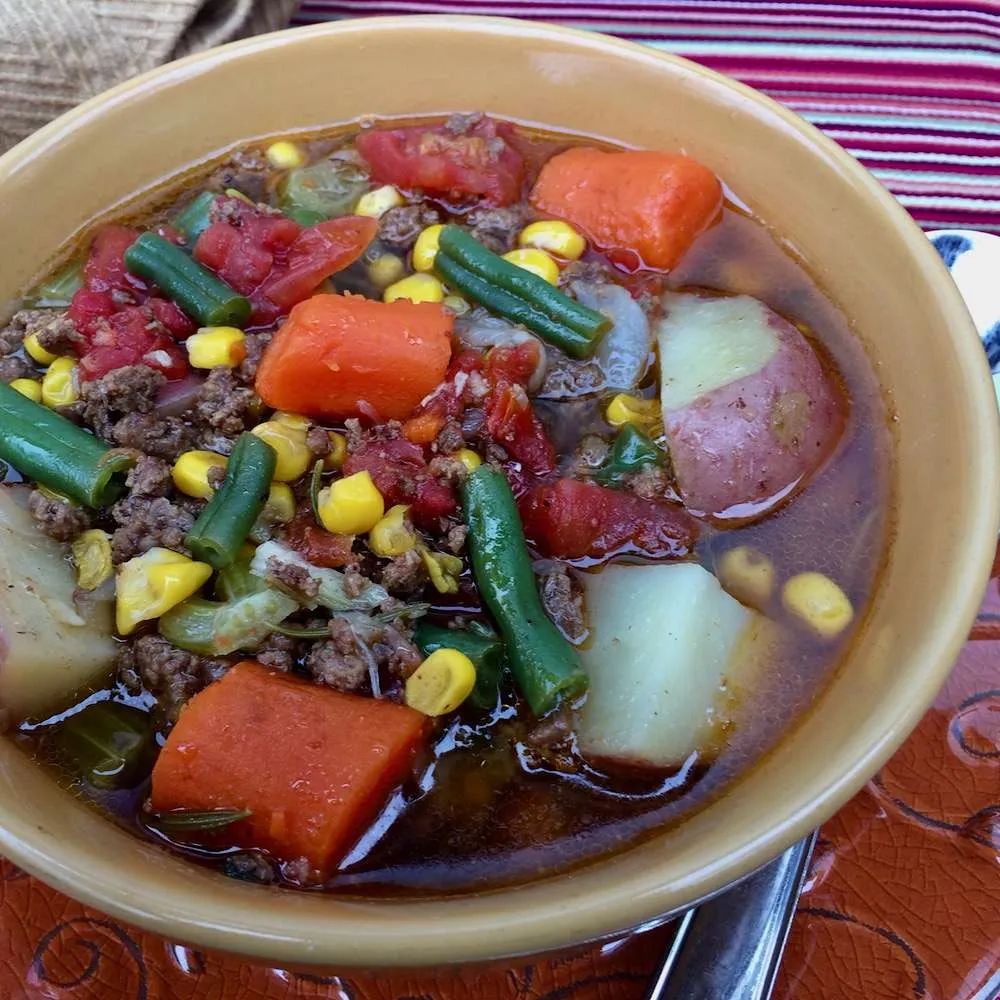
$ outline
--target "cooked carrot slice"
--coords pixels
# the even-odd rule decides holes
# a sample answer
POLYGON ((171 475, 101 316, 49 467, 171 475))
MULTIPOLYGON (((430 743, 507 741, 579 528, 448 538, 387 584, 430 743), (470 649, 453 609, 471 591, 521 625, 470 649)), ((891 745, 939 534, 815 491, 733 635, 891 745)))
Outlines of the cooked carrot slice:
POLYGON ((203 690, 185 706, 156 763, 152 778, 152 805, 155 810, 247 809, 252 815, 210 836, 241 846, 265 849, 282 861, 304 859, 325 878, 380 809, 392 788, 406 775, 427 731, 427 719, 420 713, 390 702, 343 694, 267 668, 250 660, 235 665, 222 679, 203 690))
POLYGON ((316 294, 294 308, 263 355, 255 383, 259 395, 269 406, 320 418, 335 419, 370 414, 373 409, 383 418, 405 419, 444 378, 451 352, 452 313, 437 304, 397 300, 386 304, 356 296, 316 294))
POLYGON ((721 184, 712 172, 688 156, 652 151, 607 152, 591 147, 575 147, 553 157, 543 167, 529 199, 542 215, 558 218, 575 226, 590 242, 628 269, 647 268, 663 270, 673 268, 695 239, 715 218, 722 204, 721 184))

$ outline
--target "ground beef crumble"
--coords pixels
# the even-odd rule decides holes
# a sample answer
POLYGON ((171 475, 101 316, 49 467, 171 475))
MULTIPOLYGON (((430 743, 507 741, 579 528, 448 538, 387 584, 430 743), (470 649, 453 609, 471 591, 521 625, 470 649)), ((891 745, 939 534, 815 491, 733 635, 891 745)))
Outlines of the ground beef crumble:
POLYGON ((548 615, 570 642, 578 643, 587 636, 588 630, 584 620, 582 598, 579 592, 565 567, 556 566, 539 575, 539 590, 543 605, 548 615))
POLYGON ((100 437, 109 438, 115 436, 115 426, 122 418, 151 414, 157 394, 166 381, 162 374, 145 365, 132 365, 116 369, 96 379, 82 383, 81 398, 84 405, 83 416, 100 437))
POLYGON ((415 550, 411 550, 393 558, 385 568, 382 575, 382 584, 389 592, 404 594, 411 594, 422 588, 428 580, 427 572, 420 554, 415 550))
POLYGON ((157 709, 170 722, 175 721, 182 705, 206 686, 221 677, 230 665, 228 660, 203 657, 177 648, 159 635, 144 635, 119 650, 116 663, 118 677, 130 692, 139 693, 143 686, 157 699, 157 709))
POLYGON ((64 310, 40 309, 22 309, 14 313, 7 325, 0 330, 0 354, 9 354, 21 348, 25 337, 32 332, 37 333, 54 320, 64 316, 64 310))
POLYGON ((306 656, 305 666, 315 680, 343 692, 361 692, 370 684, 369 660, 364 654, 363 645, 348 620, 340 617, 333 617, 329 623, 330 639, 315 643, 306 656))
POLYGON ((60 312, 37 330, 38 341, 41 347, 53 354, 60 356, 76 355, 85 343, 85 339, 77 330, 73 323, 65 312, 60 312))
POLYGON ((285 672, 291 671, 296 662, 298 647, 296 640, 278 633, 271 633, 258 647, 253 656, 259 662, 268 667, 285 672))
POLYGON ((129 472, 125 483, 133 496, 164 497, 170 492, 172 485, 171 468, 166 462, 146 455, 141 455, 129 472))
POLYGON ((12 355, 0 358, 0 381, 7 383, 23 378, 33 378, 37 376, 36 368, 29 359, 20 355, 12 355))
POLYGON ((202 444, 217 437, 235 438, 253 424, 258 407, 258 399, 253 391, 240 385, 230 369, 222 366, 211 370, 206 380, 199 390, 190 414, 192 422, 197 428, 202 444))
POLYGON ((120 501, 111 508, 111 515, 119 526, 112 536, 112 559, 117 565, 158 546, 184 553, 184 539, 194 522, 194 514, 164 497, 150 497, 131 495, 120 501))
POLYGON ((314 459, 318 459, 325 458, 331 452, 331 445, 329 433, 324 428, 314 425, 309 427, 306 436, 306 444, 310 451, 314 459))
POLYGON ((461 424, 454 420, 448 420, 438 434, 432 449, 441 454, 451 454, 465 447, 466 441, 461 424))
POLYGON ((439 211, 427 203, 417 203, 390 209, 380 218, 378 236, 386 243, 398 249, 408 250, 415 242, 421 231, 428 226, 438 224, 442 221, 439 211))
POLYGON ((469 212, 465 220, 470 227, 472 236, 494 252, 500 254, 508 252, 514 248, 517 234, 524 226, 527 219, 526 209, 521 204, 507 207, 478 207, 469 212))
POLYGON ((67 542, 72 540, 91 525, 90 517, 86 510, 69 502, 34 489, 29 496, 28 509, 34 521, 43 533, 56 541, 67 542))
POLYGON ((237 378, 244 383, 252 386, 255 379, 260 361, 265 349, 273 338, 273 331, 263 331, 255 333, 247 334, 245 340, 246 355, 243 361, 235 370, 237 378))
POLYGON ((273 556, 267 560, 266 571, 268 579, 280 588, 296 596, 301 596, 309 600, 315 597, 319 591, 319 580, 304 567, 293 563, 287 563, 273 556))
POLYGON ((464 549, 468 533, 468 527, 464 524, 457 524, 448 529, 445 541, 445 546, 452 554, 458 554, 464 549))
POLYGON ((175 460, 181 453, 194 447, 195 431, 180 418, 171 416, 161 417, 151 413, 133 413, 122 418, 112 428, 110 437, 118 445, 135 449, 169 461, 175 460))

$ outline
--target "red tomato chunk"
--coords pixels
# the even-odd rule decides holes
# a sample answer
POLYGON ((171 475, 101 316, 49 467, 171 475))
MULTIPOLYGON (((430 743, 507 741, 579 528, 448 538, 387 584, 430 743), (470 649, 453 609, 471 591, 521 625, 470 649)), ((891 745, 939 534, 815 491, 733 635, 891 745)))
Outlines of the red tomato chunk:
POLYGON ((633 494, 571 479, 561 479, 553 483, 535 487, 521 500, 520 507, 526 533, 544 555, 557 558, 601 558, 624 552, 635 552, 657 557, 680 558, 689 553, 698 537, 698 524, 679 505, 644 499, 633 494))
POLYGON ((519 199, 524 178, 524 160, 513 144, 514 131, 511 125, 483 117, 462 130, 445 125, 431 127, 419 126, 364 132, 357 138, 356 147, 369 164, 376 180, 405 189, 415 189, 459 201, 469 197, 479 197, 492 205, 505 206, 519 199))

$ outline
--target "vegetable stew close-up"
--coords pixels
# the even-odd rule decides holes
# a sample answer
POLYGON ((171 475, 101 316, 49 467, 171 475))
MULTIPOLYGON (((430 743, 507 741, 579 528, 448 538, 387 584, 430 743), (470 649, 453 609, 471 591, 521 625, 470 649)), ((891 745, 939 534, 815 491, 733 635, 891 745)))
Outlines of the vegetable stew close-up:
POLYGON ((141 209, 89 229, 0 331, 0 455, 7 467, 0 502, 0 573, 8 598, 0 702, 13 738, 77 794, 135 833, 240 880, 372 895, 457 892, 529 881, 625 849, 724 794, 804 713, 836 669, 866 613, 891 530, 888 466, 889 417, 862 343, 789 242, 697 160, 675 151, 626 150, 470 113, 444 119, 358 123, 311 137, 257 142, 146 196, 141 209))

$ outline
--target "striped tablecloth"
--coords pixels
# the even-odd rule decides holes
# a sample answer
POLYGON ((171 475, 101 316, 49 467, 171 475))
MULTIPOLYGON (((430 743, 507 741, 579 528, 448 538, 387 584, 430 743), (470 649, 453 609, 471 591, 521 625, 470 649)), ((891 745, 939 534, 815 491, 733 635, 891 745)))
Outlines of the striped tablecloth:
POLYGON ((482 13, 549 21, 620 35, 698 61, 764 91, 823 129, 871 169, 927 229, 965 227, 1000 233, 1000 0, 860 0, 783 2, 724 0, 546 0, 537 3, 530 0, 303 0, 296 23, 385 14, 428 13, 482 13))

